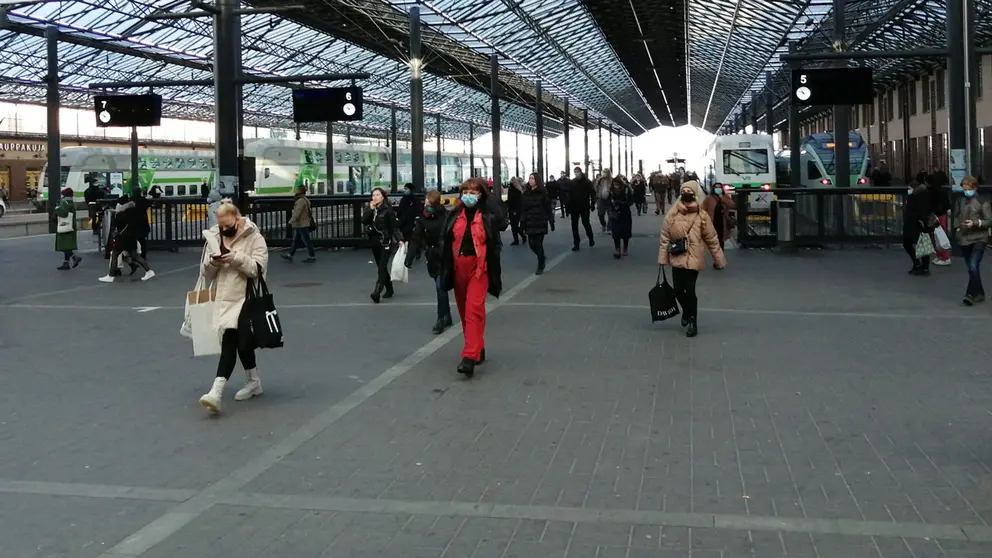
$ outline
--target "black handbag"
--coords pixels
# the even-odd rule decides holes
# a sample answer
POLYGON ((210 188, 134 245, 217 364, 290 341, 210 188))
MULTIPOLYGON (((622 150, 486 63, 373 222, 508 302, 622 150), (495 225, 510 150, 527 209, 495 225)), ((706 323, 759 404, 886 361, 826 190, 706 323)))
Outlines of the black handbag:
POLYGON ((280 348, 284 346, 281 322, 274 304, 273 296, 269 293, 263 274, 262 266, 257 263, 258 271, 257 278, 249 280, 246 287, 246 296, 242 311, 246 318, 255 347, 263 349, 280 348))
POLYGON ((668 254, 676 256, 684 254, 689 251, 688 240, 688 235, 692 228, 698 220, 698 215, 697 218, 691 223, 687 232, 687 236, 677 239, 672 239, 669 241, 668 254))
POLYGON ((649 300, 651 312, 652 323, 667 320, 680 314, 677 298, 674 288, 667 282, 667 276, 664 272, 664 266, 659 266, 658 278, 655 286, 649 292, 649 300))
POLYGON ((308 230, 311 232, 315 232, 318 228, 317 224, 313 216, 312 207, 308 199, 307 204, 307 208, 310 225, 309 224, 308 230))

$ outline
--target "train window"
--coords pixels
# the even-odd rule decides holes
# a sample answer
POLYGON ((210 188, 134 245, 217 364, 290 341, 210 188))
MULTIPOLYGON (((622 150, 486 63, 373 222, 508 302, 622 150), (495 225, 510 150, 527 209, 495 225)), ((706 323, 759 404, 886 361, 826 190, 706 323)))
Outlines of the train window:
POLYGON ((187 186, 185 185, 178 185, 177 188, 177 195, 180 196, 186 196, 187 194, 187 186))
POLYGON ((266 178, 266 179, 270 177, 271 172, 269 167, 265 167, 267 168, 264 168, 264 178, 266 178))
POLYGON ((814 161, 807 161, 807 167, 808 177, 810 180, 814 180, 822 178, 822 175, 819 171, 818 167, 814 161))
POLYGON ((318 189, 318 194, 322 195, 326 194, 326 187, 325 182, 320 181, 322 182, 318 182, 317 191, 318 189))
POLYGON ((165 188, 165 196, 170 197, 174 196, 174 187, 171 185, 167 185, 165 188))

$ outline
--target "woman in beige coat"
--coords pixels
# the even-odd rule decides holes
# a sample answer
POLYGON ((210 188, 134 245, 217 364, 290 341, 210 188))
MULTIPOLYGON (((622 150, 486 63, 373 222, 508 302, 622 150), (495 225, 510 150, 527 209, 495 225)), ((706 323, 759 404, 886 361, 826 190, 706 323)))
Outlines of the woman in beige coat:
POLYGON ((239 358, 247 376, 247 384, 235 394, 235 400, 240 401, 262 394, 260 379, 256 368, 255 349, 248 325, 242 318, 241 311, 245 300, 248 281, 265 272, 268 261, 268 251, 265 239, 255 224, 241 215, 237 207, 229 200, 225 198, 216 211, 217 225, 204 232, 206 243, 203 259, 200 266, 203 277, 216 288, 214 325, 222 332, 221 353, 216 376, 211 390, 200 398, 200 404, 213 413, 220 412, 223 391, 239 358))
POLYGON ((680 189, 680 200, 667 212, 661 231, 660 246, 658 260, 659 265, 670 265, 672 269, 673 286, 682 309, 682 326, 686 328, 686 337, 695 337, 698 332, 697 317, 698 303, 695 287, 699 273, 706 267, 706 249, 712 254, 715 268, 720 269, 726 268, 726 262, 717 233, 707 212, 701 210, 699 201, 704 197, 697 181, 690 181, 683 184, 680 189))

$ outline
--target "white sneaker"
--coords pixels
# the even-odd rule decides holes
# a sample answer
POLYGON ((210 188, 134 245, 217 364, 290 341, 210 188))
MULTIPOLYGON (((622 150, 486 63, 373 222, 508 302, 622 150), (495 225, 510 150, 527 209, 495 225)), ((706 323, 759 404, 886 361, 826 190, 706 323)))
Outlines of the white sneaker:
POLYGON ((101 277, 97 280, 104 283, 113 283, 115 280, 115 278, 109 275, 108 275, 101 277))
POLYGON ((245 370, 248 379, 244 387, 237 392, 235 396, 235 401, 242 401, 247 400, 255 396, 262 395, 263 393, 262 387, 257 369, 245 370))
POLYGON ((146 281, 151 279, 155 277, 156 273, 152 270, 148 270, 141 279, 141 281, 146 281))
POLYGON ((220 412, 223 392, 227 380, 221 377, 216 377, 210 391, 199 398, 199 403, 211 413, 216 414, 220 412))
POLYGON ((951 259, 949 258, 945 260, 943 260, 937 259, 933 261, 933 265, 940 266, 950 266, 951 264, 951 259))

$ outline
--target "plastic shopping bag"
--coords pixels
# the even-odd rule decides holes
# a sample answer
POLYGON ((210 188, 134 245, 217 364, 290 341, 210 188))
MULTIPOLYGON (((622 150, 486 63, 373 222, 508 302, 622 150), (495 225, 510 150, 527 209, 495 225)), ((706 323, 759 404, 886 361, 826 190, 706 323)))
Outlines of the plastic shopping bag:
POLYGON ((408 270, 405 264, 407 253, 407 247, 404 243, 396 250, 391 263, 390 272, 390 279, 394 282, 408 283, 408 270))
POLYGON ((937 248, 944 251, 949 251, 951 248, 951 243, 947 234, 942 227, 938 225, 934 231, 934 236, 936 243, 937 248))

